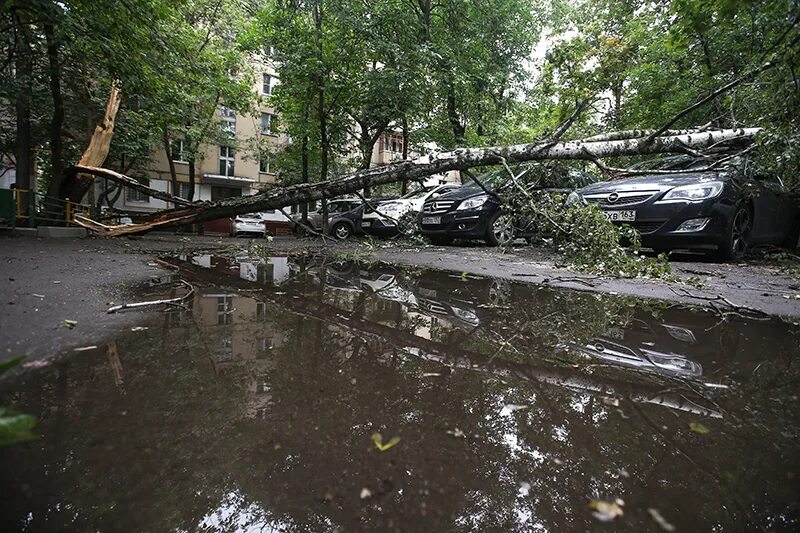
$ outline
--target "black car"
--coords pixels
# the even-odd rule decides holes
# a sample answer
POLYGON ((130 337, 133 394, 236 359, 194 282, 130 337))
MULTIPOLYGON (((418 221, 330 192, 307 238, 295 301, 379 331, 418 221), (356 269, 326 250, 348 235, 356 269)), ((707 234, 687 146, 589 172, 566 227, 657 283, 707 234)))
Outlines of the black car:
MULTIPOLYGON (((448 244, 455 239, 482 239, 493 246, 506 244, 520 237, 530 237, 536 232, 535 228, 526 227, 504 210, 498 196, 513 187, 506 170, 502 168, 481 175, 477 179, 489 192, 473 181, 451 192, 425 202, 418 216, 420 232, 435 244, 448 244)), ((518 177, 518 181, 525 184, 529 191, 566 194, 596 181, 591 175, 568 168, 558 168, 533 178, 534 171, 543 167, 528 163, 512 169, 518 177)))
POLYGON ((778 177, 759 174, 741 162, 726 168, 707 170, 710 161, 691 157, 678 156, 665 158, 639 166, 642 176, 597 183, 578 190, 568 198, 568 203, 580 202, 599 206, 609 220, 617 224, 629 224, 641 234, 642 245, 658 252, 680 249, 712 253, 721 259, 740 258, 750 246, 758 244, 796 245, 798 236, 798 201, 786 189, 778 177), (646 173, 652 171, 671 170, 670 174, 646 173))
POLYGON ((374 212, 374 207, 392 199, 392 197, 382 197, 367 199, 367 203, 362 203, 356 207, 344 212, 336 213, 331 213, 327 228, 327 233, 332 236, 338 239, 343 240, 347 239, 353 235, 365 235, 364 226, 361 222, 364 214, 370 213, 374 212))

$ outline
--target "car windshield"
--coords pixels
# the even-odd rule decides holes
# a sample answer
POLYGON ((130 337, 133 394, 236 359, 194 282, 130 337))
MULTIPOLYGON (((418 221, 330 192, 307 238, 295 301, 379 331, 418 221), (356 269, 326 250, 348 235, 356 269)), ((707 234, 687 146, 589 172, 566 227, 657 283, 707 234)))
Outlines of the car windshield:
POLYGON ((694 168, 707 166, 708 162, 693 156, 682 155, 657 158, 644 161, 634 164, 629 167, 630 170, 688 170, 694 168))
POLYGON ((425 187, 411 192, 402 197, 402 199, 418 199, 423 197, 431 191, 433 187, 425 187))
MULTIPOLYGON (((536 167, 532 165, 519 165, 511 169, 519 178, 519 182, 527 184, 528 188, 534 189, 573 189, 582 187, 596 182, 595 178, 590 174, 570 168, 559 167, 553 168, 543 167, 536 167)), ((481 175, 477 179, 490 191, 501 190, 512 185, 507 172, 504 168, 499 168, 481 175)), ((481 187, 473 181, 463 186, 476 191, 480 191, 481 187)))

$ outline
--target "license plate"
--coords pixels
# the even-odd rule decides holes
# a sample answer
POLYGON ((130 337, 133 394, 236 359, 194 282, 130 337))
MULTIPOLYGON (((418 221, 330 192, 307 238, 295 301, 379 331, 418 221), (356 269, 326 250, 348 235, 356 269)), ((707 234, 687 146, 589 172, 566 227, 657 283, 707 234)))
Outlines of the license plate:
POLYGON ((437 225, 441 223, 441 218, 440 216, 436 216, 434 217, 423 217, 422 220, 422 224, 427 225, 437 225))
POLYGON ((362 227, 370 227, 371 225, 371 221, 362 221, 361 224, 362 227))
POLYGON ((622 210, 620 211, 605 211, 603 212, 606 219, 610 221, 617 221, 624 222, 635 221, 636 217, 636 210, 622 210))

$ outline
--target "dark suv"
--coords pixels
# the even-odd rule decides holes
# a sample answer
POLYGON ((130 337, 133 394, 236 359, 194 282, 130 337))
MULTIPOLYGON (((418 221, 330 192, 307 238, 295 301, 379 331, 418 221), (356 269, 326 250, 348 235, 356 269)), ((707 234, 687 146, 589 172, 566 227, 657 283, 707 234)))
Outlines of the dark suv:
MULTIPOLYGON (((528 238, 536 232, 535 228, 525 228, 503 207, 500 198, 514 187, 505 169, 501 168, 482 175, 477 178, 489 193, 473 181, 454 191, 425 202, 418 216, 420 232, 435 244, 448 244, 455 239, 483 239, 491 246, 504 245, 520 237, 528 238)), ((595 178, 588 174, 568 168, 560 167, 534 176, 534 170, 542 170, 542 165, 526 164, 512 169, 520 182, 530 191, 566 194, 595 182, 595 178)))

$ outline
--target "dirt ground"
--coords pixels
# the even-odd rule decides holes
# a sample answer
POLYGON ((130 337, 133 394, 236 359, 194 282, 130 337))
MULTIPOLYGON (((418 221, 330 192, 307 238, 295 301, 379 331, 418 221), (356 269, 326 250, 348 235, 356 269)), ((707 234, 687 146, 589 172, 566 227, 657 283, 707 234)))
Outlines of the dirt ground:
POLYGON ((606 292, 730 309, 732 305, 746 307, 769 315, 800 319, 800 280, 790 278, 772 267, 754 263, 718 264, 680 256, 672 264, 677 275, 685 279, 695 277, 702 281, 702 287, 652 280, 603 279, 571 271, 556 264, 553 257, 542 250, 521 246, 505 251, 480 245, 438 247, 408 245, 389 242, 372 243, 356 240, 345 242, 277 238, 273 241, 161 234, 132 238, 41 239, 0 235, 0 361, 22 355, 33 359, 53 356, 66 350, 91 344, 119 331, 151 320, 158 314, 152 310, 106 314, 110 302, 119 303, 131 299, 140 285, 166 272, 152 260, 160 255, 212 251, 229 254, 256 241, 276 255, 305 252, 337 254, 399 264, 509 279, 585 291, 606 292), (75 327, 68 328, 64 320, 76 321, 75 327))

